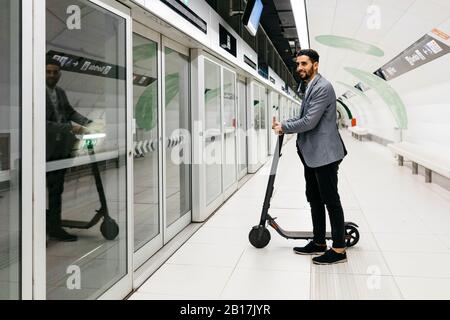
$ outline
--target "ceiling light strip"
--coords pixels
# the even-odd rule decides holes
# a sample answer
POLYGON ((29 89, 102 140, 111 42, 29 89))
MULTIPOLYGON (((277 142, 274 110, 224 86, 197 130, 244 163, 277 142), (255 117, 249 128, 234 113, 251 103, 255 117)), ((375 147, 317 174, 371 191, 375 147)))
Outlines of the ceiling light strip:
POLYGON ((309 36, 307 20, 306 3, 304 0, 290 0, 293 13, 297 28, 298 35, 300 43, 302 49, 310 48, 309 36))

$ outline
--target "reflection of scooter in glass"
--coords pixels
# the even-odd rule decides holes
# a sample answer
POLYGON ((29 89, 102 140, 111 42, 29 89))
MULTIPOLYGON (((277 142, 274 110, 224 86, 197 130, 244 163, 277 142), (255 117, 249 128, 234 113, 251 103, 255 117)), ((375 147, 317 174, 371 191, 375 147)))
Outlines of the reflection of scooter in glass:
POLYGON ((105 138, 106 134, 93 134, 82 136, 85 143, 84 147, 88 150, 88 154, 93 158, 93 162, 91 163, 92 173, 94 176, 101 206, 90 222, 81 221, 63 220, 61 226, 74 229, 89 229, 98 224, 103 217, 103 221, 100 227, 100 230, 105 239, 110 240, 114 240, 119 233, 119 227, 116 221, 110 217, 102 181, 97 161, 94 158, 95 153, 94 151, 95 139, 105 138))

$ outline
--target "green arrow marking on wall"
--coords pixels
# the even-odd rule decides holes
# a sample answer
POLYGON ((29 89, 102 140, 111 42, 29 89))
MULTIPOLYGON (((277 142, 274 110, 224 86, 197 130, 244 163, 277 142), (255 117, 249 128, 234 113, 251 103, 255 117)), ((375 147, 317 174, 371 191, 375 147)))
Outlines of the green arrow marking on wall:
POLYGON ((345 104, 339 100, 337 100, 337 108, 341 108, 339 109, 344 110, 344 112, 348 117, 349 120, 353 119, 353 116, 351 112, 345 104))
POLYGON ((146 44, 138 45, 134 47, 133 48, 133 59, 134 63, 147 59, 151 59, 155 57, 157 52, 156 48, 156 44, 150 43, 146 44))
POLYGON ((353 115, 351 111, 345 103, 340 100, 337 100, 338 105, 340 105, 344 108, 347 113, 348 117, 350 120, 353 119, 353 115))
POLYGON ((335 82, 342 86, 351 91, 357 95, 365 100, 368 104, 372 104, 371 100, 360 90, 352 86, 340 81, 335 82))
MULTIPOLYGON (((220 95, 221 89, 219 88, 210 89, 206 88, 205 91, 205 102, 208 103, 212 100, 216 98, 220 95)), ((231 94, 233 88, 232 84, 228 84, 224 86, 224 91, 225 93, 229 93, 231 94)))
POLYGON ((388 85, 386 81, 371 73, 351 67, 347 67, 343 69, 345 70, 376 91, 378 94, 389 107, 394 117, 399 128, 403 129, 407 129, 408 123, 408 119, 406 109, 404 104, 401 98, 398 94, 392 87, 388 85))
POLYGON ((373 56, 380 57, 384 57, 384 51, 377 47, 368 43, 362 42, 362 41, 350 38, 332 35, 320 35, 315 38, 318 42, 324 45, 331 47, 337 48, 348 49, 356 52, 365 53, 373 56))

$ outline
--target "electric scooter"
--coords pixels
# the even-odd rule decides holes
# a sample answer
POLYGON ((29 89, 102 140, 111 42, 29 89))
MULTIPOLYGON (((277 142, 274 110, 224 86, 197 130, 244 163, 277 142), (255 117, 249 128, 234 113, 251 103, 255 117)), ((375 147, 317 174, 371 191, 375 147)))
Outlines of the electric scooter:
MULTIPOLYGON (((76 229, 89 229, 98 224, 103 217, 103 221, 100 227, 100 231, 106 240, 114 240, 119 233, 119 227, 116 221, 110 217, 106 199, 102 181, 100 173, 97 163, 94 158, 91 167, 92 173, 95 179, 95 182, 98 193, 101 206, 99 210, 96 210, 96 213, 93 218, 89 221, 84 221, 62 220, 62 226, 67 228, 76 229)), ((94 143, 93 139, 87 139, 84 136, 83 140, 85 140, 86 146, 88 153, 92 158, 95 154, 94 149, 94 143)))
MULTIPOLYGON (((253 227, 249 234, 249 240, 252 245, 258 249, 266 247, 269 243, 271 239, 271 235, 266 225, 272 227, 278 234, 287 239, 309 240, 313 240, 314 237, 313 232, 291 231, 287 231, 281 228, 276 222, 276 218, 272 218, 269 214, 270 204, 274 189, 274 185, 279 159, 282 155, 281 152, 283 144, 284 135, 280 135, 278 139, 276 147, 265 197, 261 218, 259 225, 253 227)), ((352 222, 345 222, 345 241, 347 247, 354 247, 359 241, 360 235, 358 230, 359 226, 352 222)), ((326 235, 326 239, 329 240, 333 238, 329 231, 326 235)))

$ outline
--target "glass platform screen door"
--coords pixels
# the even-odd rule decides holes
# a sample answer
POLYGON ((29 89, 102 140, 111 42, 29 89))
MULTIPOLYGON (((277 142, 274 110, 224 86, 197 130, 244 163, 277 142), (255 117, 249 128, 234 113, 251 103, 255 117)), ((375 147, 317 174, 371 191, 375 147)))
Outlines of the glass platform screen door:
MULTIPOLYGON (((36 245, 38 258, 44 252, 44 263, 35 263, 35 298, 58 299, 76 299, 123 298, 132 289, 132 243, 131 234, 133 146, 131 125, 133 100, 132 91, 132 39, 130 10, 115 0, 47 0, 35 3, 36 21, 45 21, 42 37, 45 51, 35 70, 36 88, 35 107, 42 107, 45 120, 39 118, 38 135, 44 132, 45 156, 35 150, 37 159, 45 159, 42 168, 35 167, 36 181, 45 181, 35 208, 35 217, 46 219, 35 230, 41 240, 36 245), (46 17, 39 18, 41 11, 46 17)), ((38 27, 35 34, 40 32, 38 27)))
POLYGON ((248 169, 248 154, 247 147, 248 143, 247 138, 247 130, 248 126, 247 121, 247 86, 245 78, 240 78, 238 82, 238 131, 238 173, 238 178, 241 179, 247 175, 248 169))
POLYGON ((229 197, 237 188, 237 172, 238 168, 237 163, 238 159, 237 154, 237 131, 238 124, 237 103, 237 77, 235 72, 214 60, 208 56, 208 58, 204 57, 204 71, 203 75, 204 97, 204 114, 205 140, 203 153, 204 155, 204 166, 205 178, 204 182, 206 201, 205 206, 207 214, 211 213, 229 197))
POLYGON ((30 88, 28 83, 22 83, 22 78, 25 80, 31 77, 21 77, 21 68, 29 65, 23 65, 21 44, 22 36, 22 14, 21 9, 22 1, 8 0, 0 0, 0 37, 1 41, 0 52, 0 300, 16 300, 30 297, 30 292, 21 292, 26 290, 29 284, 24 279, 30 280, 24 273, 29 271, 28 266, 29 248, 22 250, 24 244, 29 245, 30 236, 23 227, 23 223, 28 223, 31 219, 29 204, 32 200, 25 191, 30 185, 26 183, 29 176, 22 177, 30 171, 23 171, 24 166, 28 169, 32 159, 24 157, 29 144, 23 144, 24 139, 29 133, 30 129, 23 130, 23 124, 27 124, 25 119, 29 119, 29 112, 22 112, 23 103, 29 106, 23 87, 30 88), (22 236, 28 238, 22 242, 22 236))
POLYGON ((168 242, 189 224, 192 220, 192 202, 191 198, 192 174, 192 154, 191 150, 192 142, 191 134, 190 81, 190 54, 189 49, 176 42, 162 36, 162 109, 163 137, 162 141, 163 155, 163 215, 164 243, 168 242))
POLYGON ((135 270, 139 267, 163 246, 161 191, 162 168, 160 139, 161 135, 160 113, 161 85, 160 68, 161 54, 160 35, 135 21, 133 25, 133 107, 134 117, 133 121, 134 165, 134 252, 134 264, 135 270))

